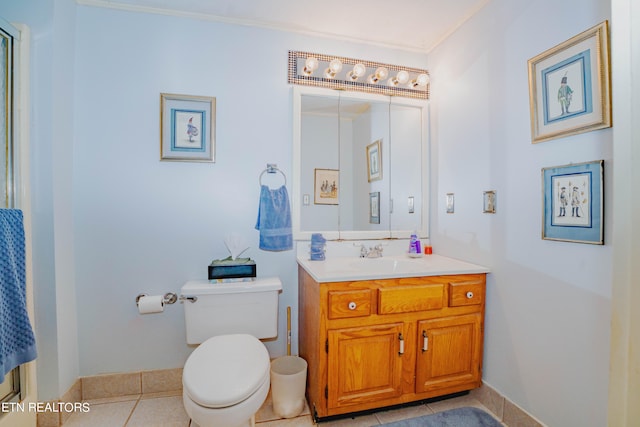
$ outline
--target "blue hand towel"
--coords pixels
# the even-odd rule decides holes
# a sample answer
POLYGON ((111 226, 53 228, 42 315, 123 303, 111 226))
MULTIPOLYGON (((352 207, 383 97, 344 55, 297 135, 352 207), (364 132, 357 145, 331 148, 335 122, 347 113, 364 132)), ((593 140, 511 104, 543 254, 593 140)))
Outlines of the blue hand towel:
POLYGON ((0 369, 2 378, 10 371, 21 364, 34 360, 37 354, 34 334, 28 316, 26 306, 25 246, 25 238, 22 211, 13 209, 0 209, 0 369))
POLYGON ((261 189, 258 217, 255 228, 260 231, 259 248, 265 250, 274 251, 292 250, 293 244, 291 225, 291 215, 287 190, 284 185, 277 189, 273 190, 262 184, 261 189))

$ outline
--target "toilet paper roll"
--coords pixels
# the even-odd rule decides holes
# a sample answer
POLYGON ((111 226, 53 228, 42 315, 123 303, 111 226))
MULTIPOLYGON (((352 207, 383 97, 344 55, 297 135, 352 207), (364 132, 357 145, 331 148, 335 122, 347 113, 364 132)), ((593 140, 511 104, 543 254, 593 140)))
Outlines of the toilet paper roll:
POLYGON ((164 309, 164 295, 155 295, 153 296, 145 296, 141 297, 138 301, 138 309, 140 314, 161 313, 164 309))

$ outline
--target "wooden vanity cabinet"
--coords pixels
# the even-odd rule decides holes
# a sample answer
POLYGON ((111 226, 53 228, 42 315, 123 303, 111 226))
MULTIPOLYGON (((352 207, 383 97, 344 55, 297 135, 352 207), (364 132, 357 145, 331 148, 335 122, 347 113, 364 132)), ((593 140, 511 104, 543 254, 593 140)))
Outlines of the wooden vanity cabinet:
POLYGON ((342 282, 318 283, 301 267, 299 267, 299 353, 308 363, 307 396, 314 419, 405 403, 477 388, 481 385, 485 288, 485 274, 454 275, 342 282))

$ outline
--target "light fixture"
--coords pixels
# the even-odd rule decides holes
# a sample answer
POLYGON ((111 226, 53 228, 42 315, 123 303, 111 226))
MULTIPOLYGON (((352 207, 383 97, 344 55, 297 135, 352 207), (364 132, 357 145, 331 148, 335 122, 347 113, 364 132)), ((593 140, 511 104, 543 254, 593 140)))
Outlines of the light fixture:
POLYGON ((372 84, 375 84, 382 80, 386 79, 388 75, 388 69, 384 67, 378 67, 375 71, 375 73, 371 74, 368 78, 368 82, 372 84))
POLYGON ((288 62, 288 84, 312 86, 341 90, 355 91, 392 96, 396 96, 421 99, 429 99, 430 88, 428 71, 424 69, 413 68, 358 59, 309 52, 289 51, 288 62))
POLYGON ((389 79, 388 83, 391 87, 392 86, 404 85, 409 81, 410 77, 408 72, 404 70, 400 70, 397 74, 389 79))
POLYGON ((410 87, 414 88, 421 87, 426 87, 428 84, 430 80, 429 75, 425 73, 423 73, 418 75, 416 79, 411 80, 410 85, 410 87))
POLYGON ((338 73, 342 70, 343 65, 341 61, 338 59, 334 59, 330 61, 329 66, 325 71, 324 73, 324 77, 329 79, 333 79, 336 75, 338 73))
POLYGON ((307 76, 311 76, 316 69, 318 68, 319 64, 319 62, 317 58, 313 57, 308 57, 305 62, 305 65, 303 69, 303 74, 307 76))
POLYGON ((356 81, 365 74, 366 70, 366 68, 363 63, 358 63, 356 64, 355 64, 352 70, 347 73, 347 77, 352 81, 356 81))

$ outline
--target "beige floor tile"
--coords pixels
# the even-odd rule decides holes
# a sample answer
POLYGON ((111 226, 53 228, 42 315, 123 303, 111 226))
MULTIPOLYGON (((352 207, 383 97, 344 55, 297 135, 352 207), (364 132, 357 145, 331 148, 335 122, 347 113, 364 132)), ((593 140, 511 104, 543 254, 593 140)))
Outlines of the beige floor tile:
POLYGON ((478 389, 472 390, 470 394, 471 396, 476 398, 486 407, 494 414, 499 418, 503 418, 505 399, 499 393, 489 386, 484 385, 478 389))
POLYGON ((59 427, 61 422, 60 418, 60 413, 45 412, 41 412, 37 414, 37 427, 59 427))
POLYGON ((129 427, 189 427, 189 418, 185 412, 181 396, 158 398, 140 400, 136 406, 126 426, 129 427))
POLYGON ((78 402, 82 401, 82 384, 80 379, 77 379, 74 383, 60 399, 63 402, 78 402))
POLYGON ((141 376, 142 394, 163 392, 178 391, 182 389, 182 368, 177 368, 175 369, 171 369, 147 371, 142 371, 141 376))
MULTIPOLYGON (((61 402, 82 402, 82 393, 81 380, 78 378, 65 394, 60 398, 61 402)), ((69 418, 73 413, 62 412, 60 415, 60 420, 61 424, 66 423, 69 418)))
POLYGON ((141 395, 140 398, 142 400, 153 399, 157 398, 181 396, 183 395, 182 390, 176 390, 172 391, 148 393, 141 395))
POLYGON ((136 401, 127 401, 122 402, 103 404, 92 404, 88 412, 76 412, 65 422, 64 427, 123 427, 135 406, 136 401))
MULTIPOLYGON (((256 427, 311 427, 315 426, 312 419, 311 415, 304 415, 295 418, 285 419, 279 419, 271 421, 263 422, 256 422, 256 427)), ((324 427, 324 424, 319 425, 324 427)))
POLYGON ((435 402, 429 403, 426 405, 434 412, 440 412, 451 409, 463 407, 475 407, 483 410, 490 413, 477 399, 469 395, 463 395, 465 396, 456 397, 435 402))
POLYGON ((117 396, 141 394, 141 377, 140 373, 122 373, 120 374, 108 374, 82 378, 82 396, 84 400, 88 400, 113 397, 117 396))
POLYGON ((138 393, 134 395, 126 395, 110 397, 101 398, 93 399, 86 399, 85 402, 88 402, 91 406, 111 403, 115 403, 129 401, 137 401, 141 397, 138 393))
POLYGON ((515 405, 506 399, 505 401, 503 420, 506 425, 522 427, 542 427, 543 425, 535 420, 520 408, 515 405))
POLYGON ((386 410, 377 412, 374 414, 377 419, 381 424, 393 422, 406 419, 411 418, 432 414, 433 412, 430 408, 425 405, 414 405, 416 406, 411 406, 395 409, 386 410))

